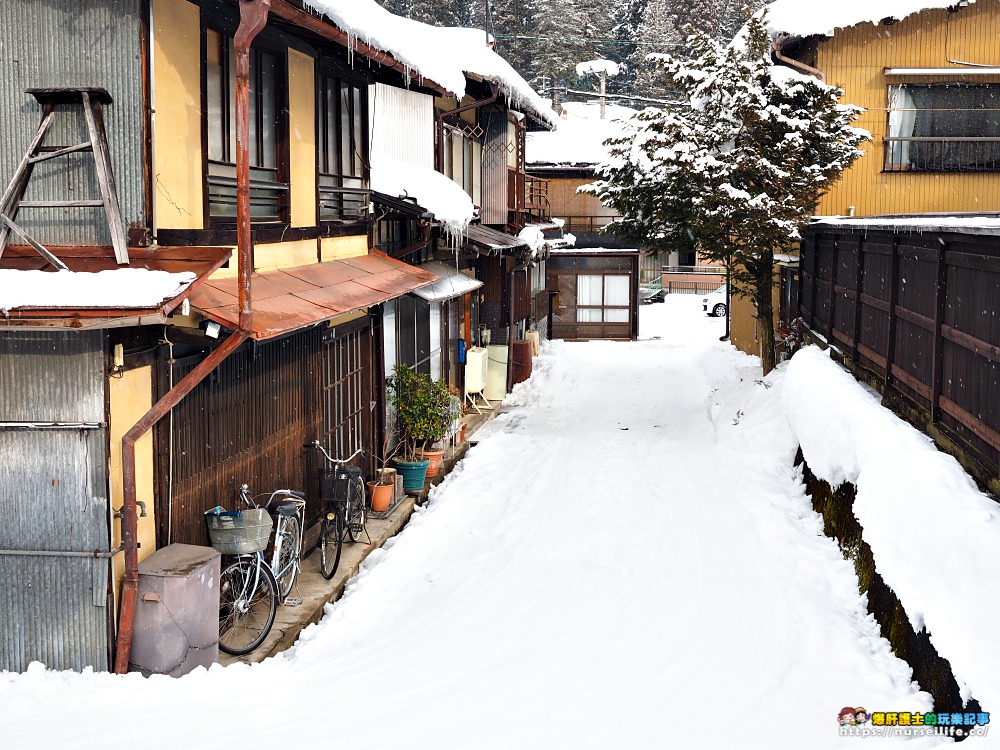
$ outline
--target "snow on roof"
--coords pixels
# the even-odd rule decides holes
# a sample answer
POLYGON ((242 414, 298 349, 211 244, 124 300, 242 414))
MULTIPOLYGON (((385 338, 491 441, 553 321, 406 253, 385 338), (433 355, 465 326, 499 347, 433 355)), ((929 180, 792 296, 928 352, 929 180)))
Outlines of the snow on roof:
POLYGON ((475 209, 471 199, 462 187, 446 176, 430 168, 406 163, 383 156, 372 156, 370 182, 373 190, 393 197, 414 198, 420 206, 432 212, 448 233, 454 236, 462 235, 475 215, 475 209))
POLYGON ((122 268, 95 272, 53 271, 0 269, 0 314, 18 308, 94 308, 98 309, 119 308, 154 308, 164 301, 179 296, 195 279, 197 274, 190 272, 170 272, 137 268, 122 268))
POLYGON ((466 92, 466 72, 496 83, 516 108, 526 107, 543 121, 553 126, 558 118, 548 105, 513 68, 508 62, 488 46, 485 31, 470 28, 438 27, 394 15, 371 0, 302 0, 305 6, 323 14, 351 37, 359 39, 372 47, 387 52, 410 69, 417 78, 422 77, 437 83, 460 99, 466 92))
POLYGON ((609 77, 613 77, 619 75, 620 71, 620 67, 618 63, 605 59, 597 59, 589 61, 578 63, 576 67, 577 76, 582 77, 592 74, 597 74, 604 73, 609 77))
POLYGON ((839 0, 833 3, 815 2, 808 0, 775 0, 757 13, 767 13, 768 28, 773 36, 784 33, 796 36, 833 35, 836 28, 846 28, 863 23, 877 24, 886 17, 901 20, 907 16, 924 10, 946 8, 956 5, 956 0, 839 0))
POLYGON ((560 120, 555 131, 528 132, 526 147, 526 164, 533 165, 573 166, 589 166, 607 161, 609 155, 603 141, 621 132, 624 120, 634 115, 636 110, 616 105, 606 105, 606 120, 599 120, 599 103, 574 102, 565 104, 566 119, 560 120))

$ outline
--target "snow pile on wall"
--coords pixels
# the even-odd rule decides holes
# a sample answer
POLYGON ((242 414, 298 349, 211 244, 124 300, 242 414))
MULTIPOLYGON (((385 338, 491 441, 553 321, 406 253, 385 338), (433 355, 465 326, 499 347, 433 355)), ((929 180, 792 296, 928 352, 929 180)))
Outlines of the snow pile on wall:
POLYGON ((410 164, 382 156, 373 156, 370 174, 370 183, 373 190, 394 197, 415 199, 418 205, 432 212, 448 233, 454 236, 463 234, 474 216, 475 210, 472 200, 460 186, 448 177, 430 168, 410 164))
POLYGON ((881 20, 890 17, 900 21, 909 15, 928 9, 941 9, 956 5, 956 0, 880 0, 876 3, 869 0, 840 0, 834 3, 828 3, 799 0, 776 0, 757 13, 767 13, 768 27, 773 37, 783 33, 799 36, 820 35, 833 35, 836 28, 846 28, 863 23, 878 24, 881 20))
POLYGON ((96 272, 22 270, 0 269, 0 313, 23 307, 82 308, 155 308, 165 300, 174 298, 185 290, 197 276, 189 271, 176 273, 138 268, 121 268, 96 272))
POLYGON ((871 546, 878 572, 898 596, 917 631, 925 624, 938 654, 950 661, 964 698, 976 697, 988 712, 1000 705, 1000 643, 995 636, 1000 630, 1000 506, 982 494, 955 459, 938 451, 931 440, 881 406, 878 399, 817 347, 808 347, 795 354, 788 366, 782 396, 785 413, 813 473, 834 486, 850 481, 858 487, 854 511, 863 528, 863 538, 871 546))
POLYGON ((466 89, 465 73, 470 73, 495 82, 516 107, 527 106, 544 121, 553 126, 558 119, 546 101, 539 96, 505 59, 488 47, 485 32, 477 29, 433 26, 394 15, 371 0, 303 0, 305 6, 325 15, 346 33, 377 49, 387 52, 410 69, 416 77, 423 77, 438 84, 461 99, 466 89))

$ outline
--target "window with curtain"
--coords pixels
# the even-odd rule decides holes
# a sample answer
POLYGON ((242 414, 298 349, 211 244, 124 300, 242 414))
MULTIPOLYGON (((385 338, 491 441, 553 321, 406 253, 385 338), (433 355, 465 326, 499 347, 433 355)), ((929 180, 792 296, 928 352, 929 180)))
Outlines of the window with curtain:
MULTIPOLYGON (((250 121, 248 150, 251 185, 251 217, 254 222, 276 222, 284 220, 288 203, 288 186, 284 181, 286 169, 279 159, 279 142, 283 137, 280 118, 284 59, 280 54, 252 47, 250 51, 249 116, 250 121)), ((205 69, 207 158, 208 166, 207 180, 210 221, 218 226, 236 223, 236 95, 235 52, 232 37, 207 28, 205 69)))
POLYGON ((630 276, 618 274, 611 275, 581 274, 576 277, 577 281, 577 323, 627 323, 629 320, 630 276))
POLYGON ((984 172, 1000 170, 1000 84, 977 84, 950 82, 930 84, 903 84, 890 86, 888 94, 888 135, 885 140, 885 171, 949 172, 984 172))

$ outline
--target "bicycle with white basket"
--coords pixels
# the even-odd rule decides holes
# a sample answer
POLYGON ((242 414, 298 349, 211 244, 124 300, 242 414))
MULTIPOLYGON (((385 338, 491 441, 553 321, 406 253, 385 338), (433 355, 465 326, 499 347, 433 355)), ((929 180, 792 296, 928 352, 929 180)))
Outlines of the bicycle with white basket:
POLYGON ((226 653, 236 655, 246 654, 258 647, 267 636, 273 624, 278 603, 283 601, 290 605, 299 603, 288 597, 300 569, 305 500, 302 493, 291 490, 275 490, 263 505, 258 507, 255 497, 250 497, 248 487, 245 483, 240 489, 240 497, 247 509, 227 512, 220 507, 205 512, 211 544, 222 553, 237 556, 224 567, 220 576, 219 649, 226 653), (275 513, 274 538, 270 563, 265 562, 263 552, 271 535, 272 525, 269 509, 275 513))

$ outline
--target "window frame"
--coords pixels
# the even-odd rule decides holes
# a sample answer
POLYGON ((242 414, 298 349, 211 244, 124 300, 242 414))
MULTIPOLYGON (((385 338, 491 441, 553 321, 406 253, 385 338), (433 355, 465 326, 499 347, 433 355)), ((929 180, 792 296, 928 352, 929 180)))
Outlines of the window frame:
POLYGON ((316 67, 315 94, 317 225, 347 223, 366 220, 371 197, 370 188, 370 146, 369 141, 370 113, 368 91, 369 82, 362 76, 345 71, 328 60, 320 59, 316 67), (349 99, 351 112, 348 121, 353 132, 349 137, 357 154, 357 174, 345 174, 343 168, 344 163, 343 148, 344 144, 342 103, 344 89, 353 93, 349 99), (337 132, 331 141, 329 131, 331 116, 329 110, 328 85, 331 81, 335 84, 335 111, 331 117, 337 132), (334 158, 338 173, 328 171, 330 163, 330 143, 337 144, 334 158), (328 202, 333 211, 324 212, 324 201, 328 202), (344 184, 349 181, 358 181, 356 185, 344 184))
MULTIPOLYGON (((935 80, 931 82, 899 81, 887 85, 886 125, 882 169, 882 173, 923 174, 979 174, 1000 172, 1000 82, 993 81, 981 82, 935 80), (920 107, 907 89, 944 90, 953 89, 982 90, 993 88, 992 97, 997 100, 996 108, 978 107, 920 107), (993 112, 995 135, 941 135, 934 132, 940 128, 948 126, 944 118, 929 115, 927 124, 918 120, 920 111, 931 113, 971 112, 970 120, 979 112, 980 130, 987 125, 987 113, 993 112), (930 135, 915 135, 920 125, 932 130, 930 135), (914 113, 909 123, 905 122, 907 112, 914 113), (909 98, 909 106, 901 106, 906 104, 904 97, 909 98)), ((965 122, 954 125, 960 130, 977 129, 974 124, 965 122)), ((990 98, 990 92, 985 91, 982 99, 984 103, 990 98)))
MULTIPOLYGON (((290 220, 288 97, 288 70, 287 47, 267 40, 262 34, 254 42, 249 51, 251 58, 251 94, 257 101, 251 101, 250 143, 256 146, 256 153, 251 152, 251 224, 255 226, 271 226, 288 225, 290 220), (272 105, 274 113, 274 167, 262 166, 264 143, 264 98, 267 94, 262 85, 264 73, 261 59, 266 54, 274 59, 274 84, 272 105), (271 210, 267 215, 261 215, 259 206, 268 206, 271 210), (273 173, 273 178, 269 179, 266 173, 273 173)), ((201 110, 203 221, 207 229, 234 229, 237 225, 236 209, 235 74, 230 70, 234 30, 224 24, 210 23, 203 13, 201 28, 201 110), (223 116, 221 125, 222 159, 211 158, 208 43, 213 33, 219 38, 220 92, 225 104, 220 110, 223 116), (222 188, 226 197, 232 196, 232 215, 222 214, 212 208, 221 202, 212 200, 213 184, 217 191, 222 188)))

